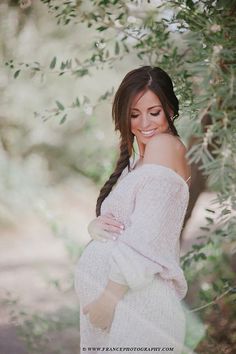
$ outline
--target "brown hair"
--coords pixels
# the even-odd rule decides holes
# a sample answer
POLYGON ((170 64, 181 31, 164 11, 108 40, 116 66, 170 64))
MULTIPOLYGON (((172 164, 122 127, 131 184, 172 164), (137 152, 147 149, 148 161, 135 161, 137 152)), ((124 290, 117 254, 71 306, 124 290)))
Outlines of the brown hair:
POLYGON ((171 130, 174 135, 179 136, 179 135, 174 125, 174 121, 179 115, 179 103, 174 91, 172 81, 168 74, 159 67, 143 66, 127 73, 120 85, 115 95, 112 108, 112 118, 115 124, 115 131, 120 131, 120 154, 114 170, 101 189, 96 205, 96 217, 100 215, 102 201, 107 197, 120 176, 127 165, 130 173, 130 158, 134 150, 133 145, 134 139, 134 135, 131 131, 131 121, 130 114, 132 101, 137 94, 143 91, 150 90, 156 94, 161 102, 163 109, 171 130), (173 115, 172 120, 169 114, 169 110, 173 111, 173 115))

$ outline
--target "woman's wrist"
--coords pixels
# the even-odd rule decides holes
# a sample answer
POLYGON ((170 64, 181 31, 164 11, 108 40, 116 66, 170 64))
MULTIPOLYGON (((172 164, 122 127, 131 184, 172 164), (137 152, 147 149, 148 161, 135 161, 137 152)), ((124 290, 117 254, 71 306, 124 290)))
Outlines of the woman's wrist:
POLYGON ((129 287, 123 284, 120 284, 109 279, 109 280, 104 290, 104 295, 107 296, 108 299, 116 304, 117 303, 121 300, 127 291, 128 291, 129 287))

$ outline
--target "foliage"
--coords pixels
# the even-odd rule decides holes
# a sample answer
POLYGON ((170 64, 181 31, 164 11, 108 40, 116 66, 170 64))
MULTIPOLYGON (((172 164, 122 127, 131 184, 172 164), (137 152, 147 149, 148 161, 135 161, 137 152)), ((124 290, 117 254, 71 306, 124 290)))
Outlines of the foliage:
MULTIPOLYGON (((71 331, 79 326, 78 319, 78 310, 76 306, 66 307, 61 309, 55 313, 45 314, 30 311, 22 306, 19 299, 15 297, 12 293, 7 292, 1 296, 1 303, 9 312, 11 324, 14 324, 18 336, 26 346, 29 353, 39 354, 49 352, 53 354, 62 354, 71 352, 68 348, 73 346, 68 343, 61 343, 60 338, 65 332, 69 330, 71 331), (59 346, 62 345, 63 349, 59 346)), ((77 352, 78 347, 76 349, 77 352)))

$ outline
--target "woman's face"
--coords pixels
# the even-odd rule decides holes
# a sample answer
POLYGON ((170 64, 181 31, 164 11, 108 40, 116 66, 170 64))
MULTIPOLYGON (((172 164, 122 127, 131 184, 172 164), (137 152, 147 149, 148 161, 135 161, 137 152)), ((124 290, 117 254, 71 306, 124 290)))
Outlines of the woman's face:
POLYGON ((139 93, 134 99, 131 105, 131 131, 136 137, 140 152, 143 153, 145 149, 145 145, 152 136, 165 132, 169 132, 169 125, 165 114, 158 96, 148 89, 145 93, 139 93))

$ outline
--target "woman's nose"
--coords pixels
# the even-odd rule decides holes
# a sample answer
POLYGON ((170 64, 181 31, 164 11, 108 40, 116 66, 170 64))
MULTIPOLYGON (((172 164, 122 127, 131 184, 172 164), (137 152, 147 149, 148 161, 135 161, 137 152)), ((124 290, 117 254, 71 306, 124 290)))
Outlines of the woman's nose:
POLYGON ((144 129, 149 129, 147 128, 151 125, 150 124, 152 121, 151 117, 147 114, 143 114, 141 118, 140 125, 141 128, 144 129))

